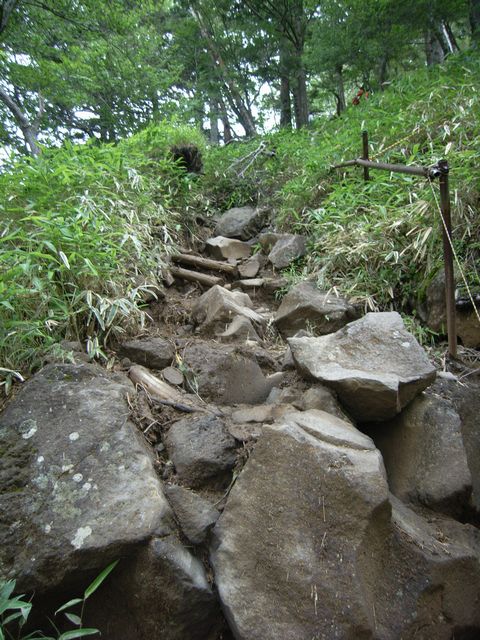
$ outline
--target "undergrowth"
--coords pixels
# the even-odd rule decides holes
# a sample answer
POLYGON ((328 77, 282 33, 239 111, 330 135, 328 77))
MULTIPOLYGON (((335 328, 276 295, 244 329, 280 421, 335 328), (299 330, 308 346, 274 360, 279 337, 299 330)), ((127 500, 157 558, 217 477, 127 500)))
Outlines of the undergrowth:
POLYGON ((441 222, 436 202, 439 186, 421 178, 376 171, 370 171, 371 181, 364 184, 362 169, 333 170, 332 165, 361 156, 361 131, 369 130, 370 158, 393 163, 430 166, 442 158, 449 160, 454 244, 469 284, 475 288, 480 285, 480 219, 478 212, 480 201, 480 98, 478 84, 480 56, 470 52, 452 57, 444 65, 409 73, 383 93, 374 95, 357 106, 350 106, 342 117, 314 123, 310 130, 291 133, 281 132, 264 138, 269 153, 259 154, 255 162, 243 173, 237 170, 239 158, 246 157, 260 147, 258 140, 218 149, 209 154, 207 182, 202 195, 210 202, 222 201, 222 194, 229 192, 228 205, 239 205, 246 200, 271 204, 278 225, 307 234, 311 242, 306 269, 317 276, 319 286, 328 289, 333 287, 364 302, 368 309, 391 308, 408 309, 413 300, 423 297, 429 283, 442 264, 441 222))
POLYGON ((12 370, 34 368, 48 347, 64 337, 86 341, 91 357, 100 356, 109 337, 125 331, 129 324, 141 323, 145 317, 140 307, 142 290, 157 281, 158 270, 164 256, 174 246, 176 233, 185 219, 185 211, 191 188, 191 178, 168 156, 171 145, 187 141, 203 146, 203 138, 192 129, 164 124, 151 127, 116 146, 92 144, 82 145, 67 144, 61 149, 45 150, 38 159, 22 161, 0 176, 0 297, 0 360, 6 384, 13 376, 12 370))

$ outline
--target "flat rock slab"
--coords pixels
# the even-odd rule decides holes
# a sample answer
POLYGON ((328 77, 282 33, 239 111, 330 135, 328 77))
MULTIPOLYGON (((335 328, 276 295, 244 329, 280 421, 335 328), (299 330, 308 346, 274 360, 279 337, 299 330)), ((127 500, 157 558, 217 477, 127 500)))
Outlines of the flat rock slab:
POLYGON ((170 365, 175 356, 175 349, 171 342, 165 339, 158 337, 151 337, 149 338, 137 339, 126 342, 120 345, 119 352, 121 356, 129 358, 131 361, 153 369, 162 369, 170 365))
POLYGON ((436 373, 426 354, 412 335, 406 331, 400 316, 397 312, 370 313, 333 334, 321 337, 292 338, 288 340, 296 366, 302 374, 326 384, 336 391, 341 402, 355 418, 361 421, 381 421, 394 417, 419 393, 434 381, 436 373))
POLYGON ((215 486, 223 486, 228 479, 228 471, 233 467, 236 457, 236 444, 234 439, 228 432, 223 421, 213 416, 204 416, 200 417, 188 418, 176 422, 171 426, 165 438, 165 443, 169 456, 174 463, 177 475, 181 482, 192 488, 202 487, 209 483, 215 486))
POLYGON ((298 331, 307 329, 316 335, 324 335, 335 332, 353 320, 358 319, 358 313, 354 306, 345 299, 320 290, 311 282, 302 282, 292 288, 283 299, 274 317, 277 328, 284 337, 294 336, 298 331))
POLYGON ((17 578, 17 587, 22 590, 53 588, 66 577, 79 570, 102 569, 111 561, 145 540, 154 532, 170 532, 173 526, 172 513, 155 472, 151 458, 135 427, 128 419, 127 393, 133 393, 133 386, 124 378, 118 379, 108 375, 99 366, 84 365, 49 365, 27 382, 0 417, 0 448, 2 455, 0 505, 1 518, 0 539, 0 578, 17 578))
POLYGON ((283 234, 275 243, 268 256, 269 262, 277 269, 282 269, 287 267, 296 259, 305 255, 306 253, 306 237, 301 235, 289 234, 283 234))
POLYGON ((205 245, 206 251, 209 255, 218 260, 228 259, 238 260, 248 258, 251 254, 252 249, 250 245, 237 239, 222 237, 224 236, 218 236, 207 240, 205 245))
POLYGON ((460 417, 452 401, 441 396, 436 382, 432 387, 415 399, 399 416, 375 429, 371 434, 384 459, 391 491, 404 502, 419 503, 457 518, 469 511, 472 493, 472 480, 462 435, 462 425, 460 417))
POLYGON ((242 240, 248 240, 254 237, 264 226, 269 216, 269 211, 265 209, 246 206, 233 208, 224 213, 218 221, 214 231, 216 236, 223 236, 229 238, 238 238, 242 240))

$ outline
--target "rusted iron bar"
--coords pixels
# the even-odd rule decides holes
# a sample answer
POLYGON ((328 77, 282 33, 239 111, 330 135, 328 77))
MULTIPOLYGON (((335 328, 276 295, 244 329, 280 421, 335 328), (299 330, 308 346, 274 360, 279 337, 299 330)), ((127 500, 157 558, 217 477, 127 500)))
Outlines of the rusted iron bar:
POLYGON ((375 169, 385 170, 387 171, 420 176, 430 178, 435 178, 439 176, 439 173, 437 165, 430 167, 424 167, 408 166, 396 164, 384 163, 365 160, 362 158, 357 158, 334 166, 334 168, 339 168, 351 166, 360 166, 375 169))
MULTIPOLYGON (((368 132, 363 130, 362 135, 363 154, 362 159, 365 160, 369 161, 369 153, 368 136, 368 132)), ((364 167, 364 180, 365 182, 369 181, 369 171, 368 167, 364 167)))
POLYGON ((447 160, 440 160, 437 165, 440 171, 439 179, 440 195, 440 205, 442 218, 444 223, 442 227, 444 258, 445 282, 446 310, 449 352, 453 359, 457 357, 456 309, 455 302, 455 290, 454 277, 453 254, 451 243, 452 232, 449 187, 449 168, 447 160))

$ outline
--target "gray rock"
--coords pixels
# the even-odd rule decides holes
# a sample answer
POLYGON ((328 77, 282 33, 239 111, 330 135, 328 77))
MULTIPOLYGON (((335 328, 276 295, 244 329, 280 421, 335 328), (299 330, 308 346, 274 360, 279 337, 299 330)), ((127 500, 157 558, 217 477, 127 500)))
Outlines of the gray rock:
POLYGON ((218 285, 212 287, 199 298, 192 309, 192 317, 195 323, 200 326, 200 330, 204 333, 223 332, 226 327, 225 325, 231 322, 235 316, 240 315, 260 324, 264 324, 264 319, 252 309, 253 305, 248 295, 239 291, 231 292, 218 285))
POLYGON ((272 368, 271 356, 260 347, 244 343, 238 346, 200 341, 187 345, 182 352, 183 363, 187 370, 185 375, 190 382, 190 388, 196 389, 202 398, 221 404, 247 403, 256 404, 263 402, 268 395, 272 387, 278 384, 277 379, 266 377, 260 367, 259 362, 264 366, 272 368))
POLYGON ((229 342, 237 340, 243 341, 250 340, 261 342, 261 340, 254 328, 252 322, 247 318, 240 316, 235 316, 231 323, 223 333, 218 334, 218 337, 224 341, 228 341, 229 342))
POLYGON ((269 253, 273 247, 284 235, 284 234, 271 231, 266 231, 268 232, 260 233, 258 237, 258 241, 262 248, 263 252, 269 253))
POLYGON ((158 337, 150 337, 141 339, 131 340, 120 345, 119 352, 121 356, 129 358, 131 361, 153 369, 162 369, 170 365, 175 356, 175 349, 171 342, 165 339, 158 337))
POLYGON ((371 434, 382 454, 386 468, 391 491, 404 502, 419 502, 431 508, 456 517, 462 516, 469 509, 472 490, 472 480, 467 461, 462 435, 460 418, 451 401, 443 398, 435 392, 435 385, 413 401, 401 414, 391 421, 384 423, 371 434))
POLYGON ((380 421, 393 417, 419 393, 435 380, 435 369, 414 337, 405 330, 401 316, 395 312, 380 313, 369 313, 361 319, 351 323, 336 333, 316 338, 292 338, 288 340, 297 367, 303 374, 322 382, 336 391, 341 402, 353 417, 361 421, 380 421))
POLYGON ((335 332, 359 316, 356 310, 346 299, 318 290, 312 282, 301 282, 290 290, 284 298, 274 317, 277 328, 284 337, 290 337, 302 329, 307 329, 317 335, 323 335, 335 332))
POLYGON ((345 424, 334 424, 335 418, 297 413, 282 426, 265 426, 254 450, 232 489, 225 509, 214 530, 215 542, 212 557, 218 591, 224 611, 235 638, 242 640, 310 640, 315 637, 365 637, 370 625, 369 616, 363 611, 362 588, 352 577, 363 540, 369 527, 388 510, 388 492, 381 459, 371 440, 345 424), (310 434, 296 422, 297 417, 309 423, 310 434))
POLYGON ((449 639, 467 628, 473 636, 480 628, 478 597, 480 584, 479 531, 450 520, 420 517, 389 496, 381 455, 370 439, 350 425, 322 411, 286 414, 283 425, 266 426, 246 464, 232 489, 224 511, 214 530, 214 543, 211 556, 222 606, 236 640, 310 640, 314 638, 379 638, 393 640, 401 638, 449 639))
POLYGON ((265 224, 269 216, 269 211, 265 209, 246 206, 246 207, 233 208, 224 213, 219 220, 215 228, 215 235, 230 238, 239 238, 243 240, 248 240, 254 237, 262 228, 265 224))
POLYGON ((258 253, 249 258, 249 259, 239 266, 238 270, 241 278, 256 278, 259 272, 265 265, 266 261, 265 257, 262 254, 258 253))
POLYGON ((304 236, 291 234, 283 234, 279 240, 275 243, 268 256, 268 259, 275 269, 282 269, 288 266, 296 259, 305 255, 306 251, 306 237, 304 236))
POLYGON ((281 404, 266 404, 249 407, 239 408, 233 412, 231 417, 233 422, 237 424, 257 422, 255 423, 272 423, 280 419, 287 413, 295 409, 291 404, 281 404))
POLYGON ((302 399, 303 403, 303 410, 309 411, 307 410, 315 409, 324 411, 340 418, 350 423, 350 421, 341 407, 334 393, 329 389, 321 385, 312 386, 312 387, 304 392, 302 399))
POLYGON ((180 481, 193 488, 201 487, 209 483, 215 486, 223 486, 228 479, 228 472, 233 467, 236 457, 235 440, 228 432, 223 421, 212 416, 204 416, 200 417, 188 418, 176 422, 171 426, 164 440, 169 455, 175 466, 177 475, 180 481))
POLYGON ((151 640, 158 637, 164 640, 217 640, 223 624, 218 602, 208 582, 203 563, 181 545, 177 537, 173 535, 161 538, 156 538, 131 561, 122 560, 111 577, 111 590, 105 590, 104 586, 90 599, 86 611, 85 623, 97 626, 103 632, 102 636, 108 640, 151 640))
POLYGON ((205 245, 206 251, 210 256, 218 260, 229 259, 237 260, 247 258, 251 255, 252 250, 250 245, 239 240, 218 236, 207 240, 205 245))
POLYGON ((209 502, 194 492, 177 485, 169 485, 165 487, 165 493, 171 505, 182 530, 191 543, 196 544, 200 544, 204 542, 209 531, 216 522, 220 514, 209 502))
POLYGON ((149 454, 135 427, 128 419, 127 393, 133 393, 133 386, 124 378, 108 376, 99 366, 85 365, 49 365, 27 382, 0 417, 0 449, 2 453, 0 507, 1 517, 0 540, 0 578, 17 578, 17 589, 52 589, 79 571, 101 570, 113 559, 130 554, 153 533, 161 535, 173 530, 172 512, 163 494, 149 454))

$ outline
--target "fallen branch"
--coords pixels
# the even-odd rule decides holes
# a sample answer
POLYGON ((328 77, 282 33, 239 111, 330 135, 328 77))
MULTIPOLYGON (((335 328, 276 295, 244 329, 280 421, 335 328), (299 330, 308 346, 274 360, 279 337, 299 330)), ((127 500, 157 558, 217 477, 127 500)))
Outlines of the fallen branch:
POLYGON ((172 261, 212 270, 219 271, 231 274, 236 276, 237 270, 236 266, 223 262, 211 259, 201 257, 189 254, 180 254, 172 256, 172 261))
POLYGON ((182 279, 189 281, 197 282, 208 287, 220 284, 223 282, 222 278, 197 272, 192 271, 185 269, 177 267, 171 267, 170 272, 174 277, 182 279))

